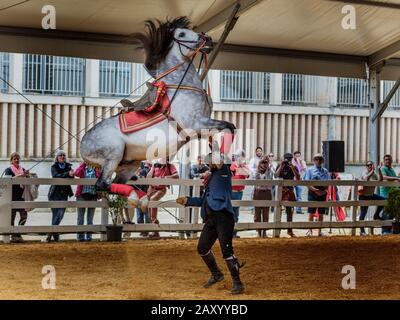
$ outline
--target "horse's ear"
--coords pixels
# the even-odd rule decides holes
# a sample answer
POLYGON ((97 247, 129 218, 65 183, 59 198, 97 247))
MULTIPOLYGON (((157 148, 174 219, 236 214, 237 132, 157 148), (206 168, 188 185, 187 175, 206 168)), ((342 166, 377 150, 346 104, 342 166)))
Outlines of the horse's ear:
POLYGON ((122 101, 121 99, 121 103, 123 107, 128 108, 133 107, 134 105, 131 101, 127 99, 123 99, 122 101))

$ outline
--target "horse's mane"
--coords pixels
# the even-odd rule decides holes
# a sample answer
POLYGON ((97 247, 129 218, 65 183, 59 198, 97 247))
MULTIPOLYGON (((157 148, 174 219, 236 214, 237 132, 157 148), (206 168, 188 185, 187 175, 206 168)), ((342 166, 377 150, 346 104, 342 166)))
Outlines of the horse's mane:
POLYGON ((131 35, 131 39, 139 46, 137 47, 144 49, 145 53, 145 65, 148 70, 156 70, 160 62, 161 62, 165 59, 173 44, 174 34, 175 29, 180 28, 190 28, 190 22, 188 18, 184 16, 171 20, 167 19, 164 23, 157 19, 151 20, 147 20, 145 23, 145 27, 146 31, 143 33, 135 33, 131 35))

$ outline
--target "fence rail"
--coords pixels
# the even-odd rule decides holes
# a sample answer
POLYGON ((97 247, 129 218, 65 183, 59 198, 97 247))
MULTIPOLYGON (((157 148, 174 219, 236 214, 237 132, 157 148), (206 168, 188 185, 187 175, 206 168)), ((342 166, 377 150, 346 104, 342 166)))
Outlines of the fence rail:
MULTIPOLYGON (((299 181, 277 180, 264 181, 260 180, 232 180, 233 185, 275 185, 277 189, 274 200, 232 200, 232 206, 258 206, 275 207, 274 214, 274 221, 266 223, 239 223, 234 227, 238 230, 274 229, 274 235, 278 237, 281 229, 292 228, 298 229, 321 228, 351 228, 354 236, 356 228, 365 227, 373 228, 391 225, 391 221, 357 221, 357 207, 362 206, 368 206, 385 205, 386 200, 358 200, 357 191, 360 186, 381 186, 400 187, 399 182, 381 181, 337 180, 331 181, 299 181), (306 186, 316 185, 321 186, 352 186, 352 200, 318 202, 312 201, 303 201, 295 202, 282 200, 282 187, 295 185, 306 186), (318 222, 281 222, 281 210, 282 206, 292 206, 328 208, 333 207, 351 207, 351 213, 352 221, 338 222, 334 221, 318 222)), ((11 200, 13 185, 95 185, 95 179, 77 179, 73 180, 45 178, 0 178, 0 234, 3 234, 3 242, 10 241, 7 235, 17 233, 30 234, 39 234, 55 232, 63 233, 92 232, 103 234, 108 223, 107 206, 106 201, 51 201, 38 201, 24 202, 11 200), (57 207, 73 208, 86 207, 93 207, 102 208, 102 214, 101 225, 83 226, 11 226, 11 210, 17 208, 55 208, 57 207)), ((176 224, 157 224, 124 225, 124 231, 140 232, 151 231, 166 231, 171 232, 198 231, 202 230, 202 224, 198 223, 198 209, 193 223, 187 220, 182 223, 176 224)), ((194 194, 199 194, 201 180, 175 179, 163 179, 163 185, 178 185, 184 187, 193 186, 194 194)), ((180 217, 186 218, 184 211, 188 210, 174 201, 149 201, 149 207, 169 208, 178 208, 182 210, 180 217)), ((159 179, 140 179, 132 183, 140 185, 159 185, 159 179)))

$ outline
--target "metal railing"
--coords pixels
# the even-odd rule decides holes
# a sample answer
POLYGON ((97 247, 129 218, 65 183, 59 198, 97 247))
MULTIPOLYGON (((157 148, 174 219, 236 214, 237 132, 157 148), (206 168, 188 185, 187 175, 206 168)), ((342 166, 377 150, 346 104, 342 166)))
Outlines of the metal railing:
POLYGON ((68 57, 61 57, 41 55, 31 54, 25 54, 23 59, 24 69, 23 91, 26 93, 32 93, 58 95, 64 95, 83 96, 85 91, 85 59, 68 57))
POLYGON ((132 64, 127 62, 112 61, 104 60, 100 60, 99 65, 99 96, 125 96, 129 95, 132 89, 132 64))
POLYGON ((291 104, 289 105, 298 104, 302 105, 309 104, 316 104, 318 96, 317 87, 318 77, 316 76, 303 75, 293 74, 283 74, 282 79, 282 104, 291 104))
MULTIPOLYGON (((346 180, 320 181, 260 180, 233 180, 232 185, 263 185, 276 186, 275 199, 271 200, 232 200, 232 206, 238 206, 275 207, 273 222, 237 223, 235 228, 240 231, 247 230, 274 229, 274 237, 279 237, 281 229, 291 228, 296 229, 327 228, 351 228, 353 236, 356 232, 356 228, 365 227, 374 228, 391 225, 392 220, 362 221, 357 221, 357 210, 359 206, 380 206, 386 204, 386 200, 358 200, 358 186, 383 186, 398 187, 400 183, 385 181, 368 181, 346 180), (315 185, 322 186, 351 186, 351 200, 337 201, 282 201, 282 187, 287 186, 310 186, 315 185), (304 207, 328 208, 333 207, 350 207, 351 221, 291 222, 281 222, 282 206, 291 207, 299 206, 304 207)), ((36 178, 0 178, 0 234, 4 235, 3 242, 10 241, 7 235, 16 233, 29 234, 43 234, 55 232, 60 233, 93 232, 104 233, 109 222, 106 202, 100 201, 12 201, 12 185, 94 185, 96 179, 78 179, 72 180, 68 179, 36 178), (101 225, 79 226, 74 225, 64 226, 11 226, 11 210, 19 208, 64 208, 92 207, 102 207, 101 225)), ((190 210, 172 201, 149 201, 149 207, 170 208, 181 208, 179 215, 183 223, 167 224, 145 224, 123 225, 123 230, 132 232, 159 231, 170 232, 201 231, 203 226, 199 221, 199 212, 197 207, 191 221, 186 218, 185 210, 190 210)), ((174 185, 185 186, 184 190, 188 191, 188 186, 193 186, 194 195, 199 195, 199 191, 202 184, 201 180, 163 179, 163 185, 174 185)), ((159 179, 140 179, 134 184, 147 185, 159 185, 159 179)))
MULTIPOLYGON (((393 86, 395 82, 393 81, 382 81, 381 84, 382 88, 382 92, 383 96, 382 95, 381 100, 382 102, 393 86)), ((388 107, 391 108, 400 108, 400 90, 398 89, 394 95, 389 103, 388 107)))
MULTIPOLYGON (((7 81, 9 81, 9 73, 10 67, 9 69, 10 63, 10 54, 8 53, 0 53, 0 76, 6 80, 7 81)), ((4 92, 2 93, 8 92, 8 87, 6 83, 6 82, 0 80, 0 92, 4 92)))
POLYGON ((269 102, 270 82, 270 78, 269 73, 240 71, 220 71, 220 100, 224 102, 233 102, 256 103, 263 103, 267 104, 269 102))
POLYGON ((364 108, 368 107, 368 83, 365 79, 345 78, 338 78, 337 87, 337 106, 344 107, 359 107, 364 108))

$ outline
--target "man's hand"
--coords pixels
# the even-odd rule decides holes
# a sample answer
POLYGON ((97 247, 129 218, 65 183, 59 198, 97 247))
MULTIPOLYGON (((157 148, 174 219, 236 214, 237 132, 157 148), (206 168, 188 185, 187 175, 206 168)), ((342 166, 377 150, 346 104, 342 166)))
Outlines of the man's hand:
POLYGON ((187 203, 187 197, 178 197, 176 200, 177 203, 182 205, 186 205, 187 203))

